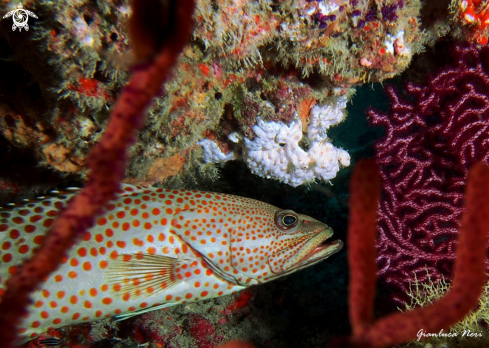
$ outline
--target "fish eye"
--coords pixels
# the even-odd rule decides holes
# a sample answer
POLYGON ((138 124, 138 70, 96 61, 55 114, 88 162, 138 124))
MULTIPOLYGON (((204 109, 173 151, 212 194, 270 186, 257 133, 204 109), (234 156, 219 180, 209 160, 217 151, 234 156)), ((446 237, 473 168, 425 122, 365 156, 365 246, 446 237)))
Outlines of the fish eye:
POLYGON ((287 226, 289 226, 295 223, 296 219, 297 220, 295 216, 289 215, 287 215, 282 217, 282 223, 287 226))
POLYGON ((283 230, 288 230, 292 229, 297 226, 299 220, 297 215, 289 211, 290 212, 285 212, 281 211, 283 212, 278 212, 275 217, 275 222, 278 227, 283 230))

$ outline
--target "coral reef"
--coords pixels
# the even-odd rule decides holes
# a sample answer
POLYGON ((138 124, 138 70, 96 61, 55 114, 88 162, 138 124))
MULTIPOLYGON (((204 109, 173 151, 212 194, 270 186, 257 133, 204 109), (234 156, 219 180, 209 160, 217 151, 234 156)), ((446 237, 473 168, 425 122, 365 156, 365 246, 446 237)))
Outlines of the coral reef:
POLYGON ((484 163, 478 162, 471 167, 467 181, 465 199, 466 210, 463 215, 460 227, 454 272, 454 279, 451 290, 443 297, 430 305, 402 313, 396 313, 374 320, 373 310, 376 287, 376 249, 375 245, 377 204, 380 197, 380 186, 381 178, 373 161, 365 160, 358 163, 352 175, 350 194, 350 215, 348 235, 350 279, 349 294, 349 308, 352 333, 350 338, 336 340, 330 347, 386 347, 415 339, 420 328, 429 333, 435 333, 454 324, 465 316, 478 302, 485 283, 485 267, 487 236, 489 225, 489 184, 489 167, 484 163))
POLYGON ((489 163, 489 101, 487 92, 489 88, 489 47, 478 48, 473 45, 461 44, 452 49, 452 60, 422 86, 408 84, 403 92, 398 92, 391 86, 386 89, 392 104, 389 113, 369 111, 369 120, 371 124, 385 127, 385 136, 377 142, 375 159, 379 166, 384 186, 379 213, 378 265, 380 279, 399 290, 393 299, 399 303, 406 301, 405 294, 416 276, 420 282, 426 281, 426 268, 435 282, 443 277, 450 279, 461 215, 463 211, 463 188, 470 166, 479 160, 489 163))
POLYGON ((489 22, 489 13, 486 2, 479 0, 452 0, 450 6, 452 11, 455 15, 455 22, 462 24, 456 34, 456 35, 461 36, 470 41, 474 41, 482 45, 488 44, 488 37, 489 32, 488 28, 489 22))
MULTIPOLYGON (((32 26, 30 31, 19 38, 8 30, 6 20, 0 26, 3 48, 3 57, 9 61, 3 68, 5 72, 4 88, 8 85, 13 87, 5 90, 9 102, 3 101, 1 129, 4 136, 17 146, 30 148, 37 153, 39 162, 65 173, 79 172, 85 170, 86 158, 90 147, 100 139, 100 132, 108 117, 108 109, 113 103, 112 93, 117 92, 127 80, 127 73, 123 71, 105 57, 128 49, 128 41, 124 23, 127 18, 127 8, 117 6, 113 3, 102 4, 98 9, 81 2, 74 7, 70 1, 61 1, 49 6, 41 2, 30 2, 28 7, 40 17, 32 26), (104 52, 98 52, 103 47, 104 52)), ((18 3, 8 2, 4 8, 9 9, 18 3)))
MULTIPOLYGON (((196 6, 192 41, 183 49, 167 83, 151 92, 156 96, 143 129, 133 138, 124 181, 135 184, 163 183, 167 186, 193 188, 218 176, 218 166, 204 163, 205 152, 197 142, 207 143, 216 156, 213 162, 231 157, 250 144, 258 144, 260 138, 254 130, 269 127, 295 136, 284 143, 272 141, 273 151, 283 151, 281 144, 291 148, 309 163, 306 173, 299 171, 296 165, 283 167, 275 174, 259 171, 265 177, 301 184, 322 176, 314 171, 327 165, 311 161, 313 143, 324 150, 327 125, 319 127, 320 140, 313 140, 314 113, 339 98, 351 98, 355 84, 383 81, 406 69, 413 56, 445 35, 485 44, 487 40, 486 3, 478 0, 453 0, 450 9, 447 1, 391 0, 258 1, 198 0, 196 6)), ((109 110, 132 74, 146 71, 162 42, 166 42, 166 21, 156 21, 155 26, 142 28, 140 23, 131 25, 148 41, 130 44, 125 23, 131 11, 126 0, 113 1, 63 0, 55 2, 29 0, 22 3, 38 15, 27 32, 11 32, 11 21, 0 20, 0 134, 0 145, 11 154, 28 154, 17 159, 28 162, 9 171, 0 168, 0 199, 10 200, 12 196, 24 197, 63 180, 86 181, 90 148, 102 141, 102 131, 109 121, 109 110), (34 186, 26 185, 25 177, 34 166, 41 166, 44 174, 34 186)), ((462 202, 461 187, 466 178, 468 165, 485 157, 487 126, 486 104, 481 89, 487 89, 486 81, 478 80, 479 72, 486 69, 487 60, 472 56, 458 63, 461 71, 465 66, 467 81, 477 81, 470 93, 454 71, 431 81, 425 89, 411 85, 411 96, 433 97, 431 104, 416 105, 414 101, 404 101, 391 87, 390 94, 395 101, 398 119, 389 120, 385 114, 377 112, 378 124, 396 123, 407 142, 389 142, 383 150, 393 167, 381 163, 381 170, 398 170, 388 174, 394 179, 409 178, 399 188, 384 175, 387 192, 425 183, 411 198, 423 191, 434 195, 421 197, 413 205, 398 207, 385 203, 379 215, 388 214, 381 226, 386 247, 379 256, 382 280, 405 290, 416 269, 417 278, 425 280, 425 263, 435 278, 449 274, 462 202), (455 100, 462 107, 456 117, 439 126, 436 114, 451 114, 455 100), (409 118, 407 110, 433 107, 432 117, 409 118), (444 149, 463 148, 464 165, 454 164, 461 159, 444 149), (421 230, 405 230, 405 220, 413 217, 421 230), (435 144, 432 155, 418 147, 417 143, 435 144), (442 99, 436 99, 436 92, 455 84, 442 99), (397 166, 405 153, 410 160, 409 166, 397 166), (430 160, 439 168, 450 168, 449 173, 430 169, 430 160), (393 268, 386 268, 389 255, 393 255, 393 268), (418 136, 413 132, 424 127, 427 131, 418 136), (415 143, 415 155, 405 149, 415 143), (436 90, 435 83, 447 82, 436 90), (468 109, 463 98, 473 103, 468 109), (454 128, 461 132, 453 138, 454 128), (418 254, 424 257, 416 264, 418 254)), ((185 337, 206 345, 208 337, 222 337, 220 327, 203 313, 193 317, 185 337)), ((106 342, 101 344, 136 346, 157 339, 143 329, 144 320, 139 330, 143 341, 106 342)), ((156 9, 152 3, 139 0, 147 8, 140 9, 147 18, 168 19, 168 14, 156 9)), ((346 161, 346 155, 330 147, 334 166, 322 179, 330 180, 338 170, 338 158, 346 161)), ((320 190, 339 203, 345 196, 313 183, 313 189, 320 190)), ((278 296, 269 302, 269 310, 281 308, 284 318, 289 315, 278 296)), ((333 333, 317 333, 308 343, 325 342, 333 333)), ((73 335, 86 336, 93 326, 73 328, 73 335)), ((19 4, 6 0, 1 6, 2 15, 19 4)), ((267 187, 286 192, 292 188, 276 182, 267 187)), ((282 337, 292 338, 294 325, 284 326, 282 337)), ((3 344, 9 344, 7 326, 0 328, 3 344)), ((337 145, 343 137, 332 137, 336 127, 327 132, 337 145)), ((400 191, 395 191, 392 202, 399 203, 400 191)), ((331 316, 322 311, 315 321, 331 316)), ((275 317, 266 324, 284 323, 275 317)), ((104 340, 106 336, 98 334, 92 340, 104 340)), ((343 145, 354 158, 354 151, 343 145)), ((110 336, 114 328, 105 327, 110 336)), ((243 183, 227 184, 235 188, 243 183)), ((120 175, 124 171, 118 161, 120 175)), ((271 166, 267 159, 262 165, 271 166)))
MULTIPOLYGON (((346 106, 346 97, 339 97, 335 104, 328 104, 321 107, 317 105, 312 108, 308 117, 310 123, 303 125, 300 118, 294 118, 290 125, 271 121, 263 122, 259 117, 257 124, 251 128, 255 135, 252 140, 236 132, 230 134, 228 138, 242 148, 242 156, 253 174, 263 177, 275 179, 295 187, 305 183, 309 183, 317 179, 327 181, 334 178, 339 169, 339 163, 347 167, 350 163, 350 155, 344 150, 336 148, 330 143, 326 133, 328 128, 341 122, 344 117, 343 110, 346 106), (307 128, 307 136, 303 137, 303 128, 307 128), (300 145, 301 143, 308 147, 306 152, 300 145)), ((204 149, 204 161, 208 163, 221 162, 237 159, 232 151, 226 154, 221 151, 217 144, 207 139, 198 142, 204 149)))
MULTIPOLYGON (((185 10, 194 6, 193 0, 189 0, 181 3, 170 15, 176 16, 177 20, 173 27, 167 28, 166 39, 163 46, 154 47, 158 56, 152 61, 134 71, 131 79, 124 89, 113 110, 106 130, 101 140, 90 153, 88 164, 91 170, 87 184, 81 192, 73 197, 52 225, 35 255, 21 264, 7 281, 0 305, 0 340, 5 347, 13 347, 16 341, 16 328, 31 302, 29 296, 62 261, 66 251, 82 236, 84 232, 95 224, 95 217, 100 214, 109 200, 113 198, 119 189, 127 161, 127 149, 135 140, 135 133, 145 124, 145 111, 167 77, 170 69, 175 63, 178 55, 190 37, 191 19, 191 12, 185 10)), ((153 5, 165 12, 157 3, 150 0, 133 1, 134 12, 139 14, 138 9, 153 5)), ((144 24, 144 18, 133 18, 132 20, 144 24)), ((140 30, 136 26, 134 30, 140 30)))
MULTIPOLYGON (((133 183, 152 183, 166 181, 167 186, 193 185, 200 179, 217 178, 216 168, 202 162, 202 149, 196 143, 206 138, 217 141, 222 149, 233 146, 227 136, 233 132, 239 132, 250 138, 255 137, 252 129, 259 121, 290 123, 297 112, 306 130, 308 111, 316 104, 325 104, 333 97, 352 94, 351 86, 358 83, 380 81, 394 76, 406 68, 413 54, 422 50, 423 40, 419 30, 420 1, 416 0, 377 1, 313 1, 297 0, 280 3, 201 0, 197 2, 192 42, 183 51, 169 81, 164 85, 152 108, 147 122, 131 152, 126 173, 127 181, 133 183), (164 160, 176 170, 162 171, 157 169, 164 160)), ((89 149, 99 141, 115 97, 129 77, 128 68, 137 56, 130 46, 124 24, 129 13, 128 1, 124 0, 109 3, 81 0, 74 3, 64 0, 48 6, 44 1, 30 1, 28 5, 38 16, 31 29, 20 41, 5 20, 0 23, 0 44, 7 59, 2 63, 5 73, 1 88, 5 97, 0 100, 0 110, 4 116, 0 121, 1 132, 14 146, 25 148, 34 153, 40 164, 65 174, 74 173, 84 180, 86 173, 86 160, 89 149)), ((10 9, 18 4, 9 1, 5 8, 10 9)), ((158 15, 148 10, 148 18, 158 15)), ((143 58, 149 53, 139 53, 143 58)))
POLYGON ((395 74, 406 67, 412 54, 420 50, 418 25, 417 21, 420 5, 418 1, 387 1, 380 3, 373 1, 311 1, 303 0, 269 4, 258 2, 246 2, 234 3, 225 0, 212 2, 203 1, 198 3, 197 13, 198 23, 195 34, 204 44, 211 55, 238 58, 237 62, 247 66, 270 62, 282 64, 286 66, 293 65, 306 75, 318 72, 323 76, 328 77, 336 84, 349 84, 364 81, 380 81, 395 74), (388 35, 396 36, 399 32, 403 32, 406 49, 403 54, 386 54, 389 45, 385 39, 388 35), (361 64, 361 58, 370 61, 370 65, 361 64), (267 52, 264 48, 271 48, 272 52, 267 52))
MULTIPOLYGON (((253 295, 250 290, 237 295, 233 295, 218 299, 207 300, 199 304, 190 304, 146 313, 135 318, 120 322, 105 319, 89 324, 74 325, 50 330, 26 344, 26 348, 42 348, 41 342, 48 337, 54 337, 58 339, 60 345, 72 348, 83 347, 87 348, 104 346, 135 347, 150 343, 155 347, 194 347, 212 348, 220 343, 235 339, 248 339, 245 335, 253 330, 249 314, 248 302, 253 295)), ((271 332, 264 329, 257 336, 263 342, 271 332)))

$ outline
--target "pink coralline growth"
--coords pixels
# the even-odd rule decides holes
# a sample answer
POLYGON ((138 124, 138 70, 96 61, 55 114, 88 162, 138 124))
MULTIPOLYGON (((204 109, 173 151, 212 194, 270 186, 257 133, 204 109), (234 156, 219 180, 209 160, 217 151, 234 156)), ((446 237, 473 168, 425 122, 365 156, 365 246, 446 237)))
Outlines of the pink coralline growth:
POLYGON ((213 348, 219 343, 224 341, 224 338, 222 336, 216 335, 215 329, 212 322, 199 315, 194 314, 189 316, 189 331, 198 346, 202 348, 213 348))
POLYGON ((110 95, 101 84, 100 82, 94 79, 84 78, 79 78, 77 85, 68 85, 68 89, 78 93, 84 94, 91 97, 98 97, 103 98, 106 100, 110 100, 110 95))
MULTIPOLYGON (((422 86, 408 84, 405 89, 407 96, 391 87, 386 89, 392 103, 390 112, 369 111, 370 124, 385 127, 385 135, 376 145, 376 161, 379 166, 384 187, 380 203, 378 223, 379 238, 377 242, 379 275, 380 280, 405 293, 416 277, 419 282, 427 281, 427 273, 434 282, 443 276, 450 279, 464 199, 463 190, 470 166, 477 161, 489 162, 489 47, 478 48, 465 44, 460 44, 453 49, 453 60, 422 86)), ((393 299, 399 301, 405 299, 399 292, 393 299)))

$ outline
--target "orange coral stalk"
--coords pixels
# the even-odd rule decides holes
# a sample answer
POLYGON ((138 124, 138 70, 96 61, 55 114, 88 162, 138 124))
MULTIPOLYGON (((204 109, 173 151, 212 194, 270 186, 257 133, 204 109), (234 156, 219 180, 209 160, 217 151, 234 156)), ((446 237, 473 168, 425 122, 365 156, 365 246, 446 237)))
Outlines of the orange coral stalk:
POLYGON ((452 325, 463 318, 477 304, 485 282, 485 264, 487 235, 489 228, 489 169, 485 163, 477 163, 470 170, 466 188, 466 210, 462 219, 454 269, 454 279, 452 287, 447 295, 429 306, 402 313, 391 314, 372 323, 372 315, 375 286, 375 211, 380 191, 379 183, 380 179, 374 163, 369 161, 362 161, 356 167, 352 176, 350 203, 351 210, 348 240, 349 244, 350 284, 350 316, 353 329, 353 334, 348 343, 336 343, 344 346, 367 347, 385 347, 415 339, 418 331, 422 329, 426 332, 435 333, 452 325))
MULTIPOLYGON (((93 226, 95 219, 109 200, 115 196, 120 186, 120 181, 124 177, 127 155, 127 149, 135 140, 137 131, 145 125, 145 112, 154 96, 158 94, 161 86, 168 74, 169 69, 174 65, 180 52, 190 37, 194 0, 181 0, 174 3, 171 23, 175 24, 162 43, 163 47, 155 60, 137 68, 114 107, 106 130, 100 142, 89 155, 88 165, 91 170, 87 183, 81 192, 70 200, 66 208, 55 222, 38 251, 32 258, 25 261, 6 283, 6 289, 0 304, 0 342, 4 348, 14 347, 16 336, 16 327, 30 302, 29 296, 49 274, 57 268, 66 252, 87 229, 93 226)), ((132 6, 141 6, 142 0, 134 0, 132 6)))
POLYGON ((354 335, 359 334, 363 324, 373 321, 373 310, 376 287, 376 273, 377 273, 375 241, 376 233, 377 207, 380 195, 381 186, 380 179, 375 163, 370 161, 360 161, 355 168, 350 187, 350 197, 349 204, 350 208, 349 229, 347 244, 349 246, 348 255, 350 274, 349 299, 350 307, 350 321, 352 325, 354 335))

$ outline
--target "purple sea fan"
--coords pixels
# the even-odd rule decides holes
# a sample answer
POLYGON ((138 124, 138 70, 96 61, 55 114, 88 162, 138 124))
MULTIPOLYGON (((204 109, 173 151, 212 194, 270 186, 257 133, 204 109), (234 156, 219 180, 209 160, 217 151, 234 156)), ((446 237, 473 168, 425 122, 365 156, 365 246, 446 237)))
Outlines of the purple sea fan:
POLYGON ((482 160, 489 164, 489 48, 483 46, 480 50, 473 46, 459 44, 452 50, 453 60, 422 86, 408 84, 405 89, 406 96, 391 86, 386 89, 392 104, 390 113, 369 110, 369 123, 385 127, 385 135, 376 145, 376 161, 380 168, 384 188, 380 202, 378 222, 379 237, 377 242, 379 274, 381 281, 390 285, 396 290, 393 299, 399 304, 407 299, 406 293, 416 277, 421 282, 427 281, 427 271, 434 282, 443 276, 449 279, 455 254, 457 234, 463 209, 463 191, 469 167, 476 161, 482 160))

